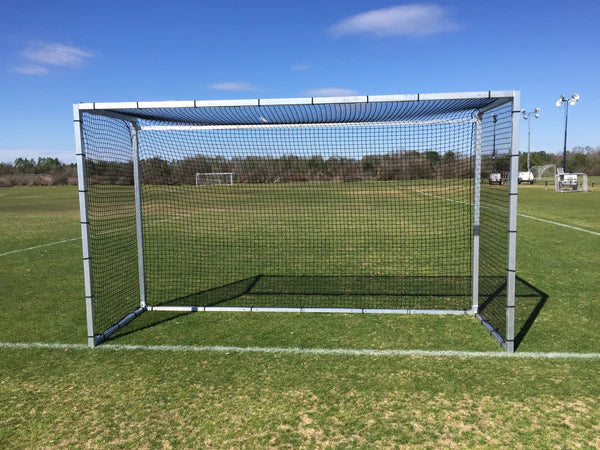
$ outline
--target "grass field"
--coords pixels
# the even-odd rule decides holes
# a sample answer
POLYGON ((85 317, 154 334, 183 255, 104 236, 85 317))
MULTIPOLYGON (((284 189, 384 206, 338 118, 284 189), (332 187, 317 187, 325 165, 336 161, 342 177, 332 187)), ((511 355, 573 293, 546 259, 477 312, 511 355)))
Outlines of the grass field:
POLYGON ((280 447, 467 446, 600 446, 600 387, 597 382, 600 358, 574 359, 571 355, 600 352, 600 275, 600 190, 585 194, 557 194, 539 184, 519 187, 519 214, 518 228, 518 276, 547 296, 519 346, 516 357, 498 358, 471 353, 477 351, 498 354, 502 351, 473 317, 358 315, 264 314, 176 314, 157 316, 145 314, 111 342, 92 351, 85 348, 86 337, 77 192, 73 187, 20 187, 0 190, 0 377, 0 441, 4 447, 102 446, 121 447, 280 447), (288 352, 284 349, 450 350, 468 352, 449 354, 288 352), (547 352, 563 352, 569 355, 550 359, 547 352), (74 345, 45 347, 33 343, 74 345), (18 347, 9 343, 31 343, 18 347), (545 353, 533 358, 530 352, 545 353))

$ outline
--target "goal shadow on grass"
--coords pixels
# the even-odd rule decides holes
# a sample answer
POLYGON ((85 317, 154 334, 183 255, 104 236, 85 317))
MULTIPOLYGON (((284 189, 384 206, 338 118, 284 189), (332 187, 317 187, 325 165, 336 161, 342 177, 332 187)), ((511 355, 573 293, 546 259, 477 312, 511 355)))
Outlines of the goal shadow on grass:
POLYGON ((202 306, 207 307, 243 307, 262 308, 266 307, 297 308, 416 309, 469 310, 470 306, 471 278, 467 277, 445 277, 423 276, 419 277, 381 276, 301 276, 279 275, 258 275, 166 302, 160 305, 202 306))
MULTIPOLYGON (((467 311, 471 309, 471 277, 403 276, 313 276, 257 275, 160 303, 160 306, 235 307, 262 308, 344 308, 367 309, 450 310, 467 311)), ((519 345, 533 324, 548 297, 545 293, 517 277, 516 289, 515 348, 519 345)), ((482 277, 480 312, 503 336, 506 322, 505 304, 506 294, 504 279, 482 277)), ((189 312, 161 312, 160 314, 146 313, 115 334, 112 340, 185 316, 189 312)))
MULTIPOLYGON (((548 299, 548 295, 528 282, 519 277, 516 277, 515 292, 515 336, 514 347, 516 351, 529 331, 548 299)), ((484 301, 480 303, 479 312, 496 330, 505 330, 506 324, 506 284, 504 283, 490 295, 485 297, 484 301)))

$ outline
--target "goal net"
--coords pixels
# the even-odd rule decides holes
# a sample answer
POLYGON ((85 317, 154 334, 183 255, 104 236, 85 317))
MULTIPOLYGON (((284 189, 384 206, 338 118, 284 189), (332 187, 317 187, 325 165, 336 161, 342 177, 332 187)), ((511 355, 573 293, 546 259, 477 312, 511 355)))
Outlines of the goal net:
POLYGON ((197 186, 208 185, 214 185, 219 184, 232 185, 234 184, 232 172, 223 172, 219 173, 196 173, 195 182, 197 186))
POLYGON ((547 165, 540 165, 532 166, 530 170, 532 173, 535 179, 539 181, 543 179, 543 178, 552 179, 556 176, 556 165, 552 164, 547 165))
POLYGON ((489 185, 490 173, 518 172, 514 112, 519 110, 517 93, 505 91, 477 93, 231 101, 80 104, 75 109, 89 340, 90 345, 98 344, 142 313, 162 311, 253 311, 476 314, 508 351, 512 351, 515 268, 516 183, 489 185))

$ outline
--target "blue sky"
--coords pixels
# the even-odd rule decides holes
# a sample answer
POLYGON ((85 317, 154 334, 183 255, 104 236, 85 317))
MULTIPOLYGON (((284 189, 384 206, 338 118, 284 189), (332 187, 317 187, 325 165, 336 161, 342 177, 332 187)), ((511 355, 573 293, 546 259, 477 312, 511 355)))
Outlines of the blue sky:
MULTIPOLYGON (((569 146, 600 146, 600 2, 591 0, 471 1, 404 2, 396 1, 219 1, 104 1, 98 2, 3 0, 0 6, 0 161, 7 162, 19 157, 55 156, 66 162, 75 161, 71 105, 81 101, 186 100, 348 95, 366 95, 515 89, 522 92, 522 108, 541 107, 541 117, 532 123, 532 149, 560 153, 563 145, 564 113, 554 105, 560 94, 580 93, 581 101, 569 110, 569 146)), ((521 151, 527 148, 527 123, 521 120, 521 151)))

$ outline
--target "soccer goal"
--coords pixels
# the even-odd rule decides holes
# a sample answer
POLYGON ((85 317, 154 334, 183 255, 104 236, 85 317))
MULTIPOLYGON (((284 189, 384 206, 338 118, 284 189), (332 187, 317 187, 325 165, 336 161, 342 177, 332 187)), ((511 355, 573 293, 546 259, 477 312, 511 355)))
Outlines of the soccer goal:
POLYGON ((85 103, 74 105, 88 334, 89 346, 98 345, 141 314, 180 311, 448 314, 474 314, 509 353, 514 350, 516 211, 517 201, 519 94, 516 90, 466 93, 208 101, 85 103), (489 185, 491 173, 512 173, 508 184, 489 185), (227 184, 227 189, 209 186, 205 189, 197 186, 227 184))
POLYGON ((229 185, 233 185, 234 183, 233 172, 219 172, 217 173, 196 173, 195 182, 197 186, 222 184, 229 185))
POLYGON ((552 164, 546 165, 540 165, 532 166, 530 170, 536 180, 539 181, 545 178, 551 179, 555 177, 556 173, 556 165, 552 164))
POLYGON ((583 173, 565 173, 563 169, 560 167, 555 176, 555 188, 556 192, 566 193, 575 192, 589 192, 587 174, 583 173))

